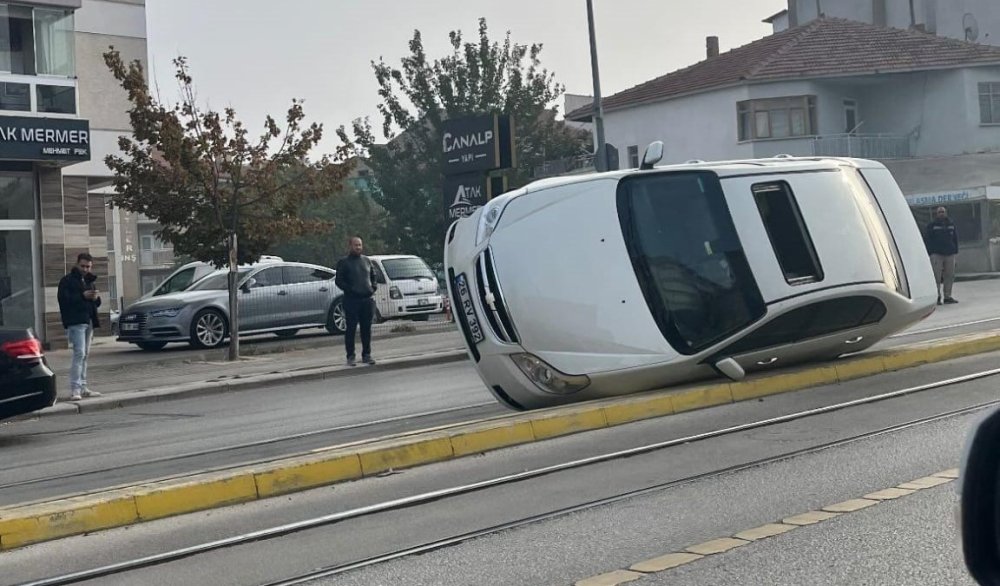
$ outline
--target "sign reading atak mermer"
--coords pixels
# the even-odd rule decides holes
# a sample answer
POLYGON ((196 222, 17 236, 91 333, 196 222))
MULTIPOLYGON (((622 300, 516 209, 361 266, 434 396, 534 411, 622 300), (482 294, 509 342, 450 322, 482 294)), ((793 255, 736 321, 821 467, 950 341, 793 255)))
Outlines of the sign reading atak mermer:
POLYGON ((447 120, 442 124, 442 149, 444 184, 444 205, 449 221, 468 216, 490 199, 490 182, 486 172, 515 166, 512 117, 491 114, 447 120))
POLYGON ((33 161, 44 160, 89 161, 91 157, 91 145, 89 124, 88 120, 22 117, 0 117, 0 159, 33 161))

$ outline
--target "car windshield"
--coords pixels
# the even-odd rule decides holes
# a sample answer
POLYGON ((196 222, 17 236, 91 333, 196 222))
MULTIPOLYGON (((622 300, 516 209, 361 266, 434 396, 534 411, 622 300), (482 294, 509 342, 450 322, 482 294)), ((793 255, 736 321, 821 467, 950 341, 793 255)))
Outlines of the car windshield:
MULTIPOLYGON (((228 271, 219 271, 205 277, 190 287, 188 290, 226 290, 228 287, 228 271)), ((239 279, 242 279, 251 269, 247 268, 243 268, 238 270, 239 279)))
POLYGON ((154 296, 164 295, 185 290, 191 285, 196 272, 196 268, 189 268, 177 273, 163 282, 154 292, 154 296))
POLYGON ((384 267, 388 277, 390 280, 411 279, 424 279, 435 280, 434 274, 422 259, 414 257, 414 258, 387 259, 382 261, 384 267))
POLYGON ((627 178, 620 183, 618 194, 619 217, 634 269, 652 314, 667 340, 681 353, 693 354, 731 335, 762 317, 765 312, 765 306, 742 249, 717 176, 704 172, 686 172, 627 178))

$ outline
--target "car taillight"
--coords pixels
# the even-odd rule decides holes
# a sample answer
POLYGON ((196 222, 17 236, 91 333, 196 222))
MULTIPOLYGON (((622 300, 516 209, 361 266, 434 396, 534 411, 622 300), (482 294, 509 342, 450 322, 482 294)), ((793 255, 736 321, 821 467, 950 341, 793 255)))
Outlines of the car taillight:
POLYGON ((0 350, 9 357, 17 360, 32 363, 40 361, 43 356, 41 344, 39 340, 32 338, 23 340, 5 342, 0 345, 0 350))

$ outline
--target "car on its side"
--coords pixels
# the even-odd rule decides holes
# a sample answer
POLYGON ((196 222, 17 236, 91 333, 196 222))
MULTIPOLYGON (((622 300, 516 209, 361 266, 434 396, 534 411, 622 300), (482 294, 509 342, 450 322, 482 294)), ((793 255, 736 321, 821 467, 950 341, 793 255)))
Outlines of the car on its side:
POLYGON ((655 389, 722 373, 734 379, 804 361, 831 359, 864 349, 930 315, 936 307, 936 285, 922 239, 898 185, 882 163, 857 159, 779 158, 655 167, 654 145, 641 168, 543 180, 494 198, 470 216, 453 223, 446 234, 445 257, 453 310, 480 378, 501 402, 520 410, 655 389))

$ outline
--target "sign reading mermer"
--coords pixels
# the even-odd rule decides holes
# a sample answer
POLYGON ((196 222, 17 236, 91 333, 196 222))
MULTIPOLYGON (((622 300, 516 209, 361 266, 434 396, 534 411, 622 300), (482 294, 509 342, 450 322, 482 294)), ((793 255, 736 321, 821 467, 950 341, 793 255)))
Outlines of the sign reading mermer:
POLYGON ((450 221, 469 216, 488 201, 490 194, 490 187, 486 177, 477 173, 472 173, 460 176, 450 176, 445 179, 444 190, 444 205, 447 217, 450 221))
POLYGON ((24 117, 0 117, 0 159, 15 160, 63 160, 77 162, 91 160, 91 140, 88 120, 24 117))

